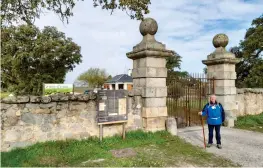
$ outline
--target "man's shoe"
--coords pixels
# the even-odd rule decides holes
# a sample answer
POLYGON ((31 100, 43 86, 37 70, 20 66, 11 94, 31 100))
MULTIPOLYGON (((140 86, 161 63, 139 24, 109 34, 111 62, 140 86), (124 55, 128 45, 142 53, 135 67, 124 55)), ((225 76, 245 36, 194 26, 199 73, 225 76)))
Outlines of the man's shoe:
POLYGON ((221 144, 217 144, 217 148, 220 149, 222 149, 222 145, 221 144))
POLYGON ((209 148, 213 145, 209 143, 205 146, 208 148, 209 148))

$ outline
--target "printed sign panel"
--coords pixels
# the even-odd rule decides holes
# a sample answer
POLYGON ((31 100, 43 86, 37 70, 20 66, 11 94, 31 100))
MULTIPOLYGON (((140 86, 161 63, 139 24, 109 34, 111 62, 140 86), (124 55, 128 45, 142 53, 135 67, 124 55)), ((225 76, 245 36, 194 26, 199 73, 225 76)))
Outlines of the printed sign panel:
POLYGON ((99 103, 99 111, 104 111, 105 109, 105 105, 106 107, 105 103, 99 103))
POLYGON ((106 96, 105 100, 99 91, 99 99, 100 103, 98 103, 98 113, 97 115, 98 119, 98 123, 109 122, 121 121, 129 119, 128 118, 127 111, 127 97, 126 99, 128 92, 125 90, 104 90, 105 98, 106 96), (105 107, 102 111, 101 105, 100 105, 103 101, 105 103, 105 107))
POLYGON ((72 85, 74 84, 44 84, 43 89, 43 94, 45 95, 49 95, 59 93, 73 93, 74 86, 72 85))
POLYGON ((126 107, 127 102, 126 104, 126 98, 120 98, 119 101, 119 115, 124 115, 127 113, 126 110, 127 112, 126 107))

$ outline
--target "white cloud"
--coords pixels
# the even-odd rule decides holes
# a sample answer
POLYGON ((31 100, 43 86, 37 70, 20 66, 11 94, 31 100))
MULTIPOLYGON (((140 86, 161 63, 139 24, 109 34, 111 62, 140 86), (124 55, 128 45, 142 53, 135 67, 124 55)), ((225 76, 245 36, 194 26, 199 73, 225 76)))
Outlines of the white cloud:
MULTIPOLYGON (((244 0, 188 0, 152 0, 150 7, 151 13, 146 17, 152 17, 156 19, 158 23, 159 29, 156 35, 157 40, 166 44, 167 48, 174 50, 183 57, 182 70, 186 70, 190 72, 202 72, 204 65, 200 62, 203 59, 214 50, 212 43, 213 36, 218 33, 226 33, 229 37, 230 41, 228 47, 238 45, 239 41, 243 39, 246 29, 250 26, 252 19, 258 17, 262 14, 263 4, 262 0, 245 2, 244 0)), ((72 37, 75 42, 82 47, 83 63, 77 66, 74 71, 67 74, 66 83, 72 83, 80 73, 91 67, 98 67, 103 68, 112 75, 116 75, 122 73, 127 73, 127 69, 132 68, 132 61, 126 57, 126 53, 131 51, 133 46, 140 42, 142 38, 139 32, 139 21, 130 19, 125 12, 119 11, 115 11, 111 16, 109 11, 103 10, 99 8, 93 8, 92 1, 79 2, 74 10, 74 16, 69 20, 70 24, 63 24, 56 15, 49 13, 41 17, 41 19, 36 21, 36 25, 42 28, 47 25, 56 26, 61 31, 65 32, 68 37, 72 37)))

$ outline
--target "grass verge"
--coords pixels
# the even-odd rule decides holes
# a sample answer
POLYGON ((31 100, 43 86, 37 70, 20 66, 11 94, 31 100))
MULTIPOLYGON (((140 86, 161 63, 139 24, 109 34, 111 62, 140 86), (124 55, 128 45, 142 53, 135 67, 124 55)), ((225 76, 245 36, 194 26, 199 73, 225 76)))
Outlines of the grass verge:
POLYGON ((117 136, 109 138, 105 138, 102 143, 96 138, 78 141, 79 140, 56 141, 52 142, 38 143, 32 146, 22 149, 16 149, 9 152, 2 152, 1 166, 8 167, 40 167, 38 166, 44 167, 49 166, 56 167, 60 166, 89 167, 142 167, 186 166, 212 166, 220 167, 227 166, 238 166, 230 161, 206 152, 205 150, 198 147, 193 146, 190 144, 177 137, 171 136, 168 132, 145 133, 141 131, 136 131, 127 133, 126 139, 122 141, 121 137, 117 136), (113 149, 122 149, 125 148, 131 148, 138 152, 136 156, 125 158, 114 158, 110 151, 113 149))
POLYGON ((260 132, 263 133, 263 113, 256 115, 250 115, 242 116, 238 117, 236 122, 235 125, 236 128, 249 130, 254 131, 260 132))

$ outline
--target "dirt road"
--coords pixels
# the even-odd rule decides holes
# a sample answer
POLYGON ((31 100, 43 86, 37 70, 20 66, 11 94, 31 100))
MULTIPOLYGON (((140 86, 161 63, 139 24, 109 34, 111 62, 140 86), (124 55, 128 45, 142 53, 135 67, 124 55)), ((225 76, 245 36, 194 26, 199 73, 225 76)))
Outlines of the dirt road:
MULTIPOLYGON (((221 137, 222 145, 223 149, 217 149, 215 145, 210 148, 206 148, 207 151, 223 157, 232 160, 232 161, 241 165, 245 167, 263 167, 263 134, 255 132, 223 127, 221 127, 221 137)), ((198 146, 203 147, 203 141, 202 128, 197 126, 198 127, 189 127, 181 129, 178 129, 178 136, 179 136, 186 140, 186 141, 198 146)), ((205 129, 206 141, 208 134, 207 126, 205 129)), ((216 142, 214 134, 214 145, 216 142)))

